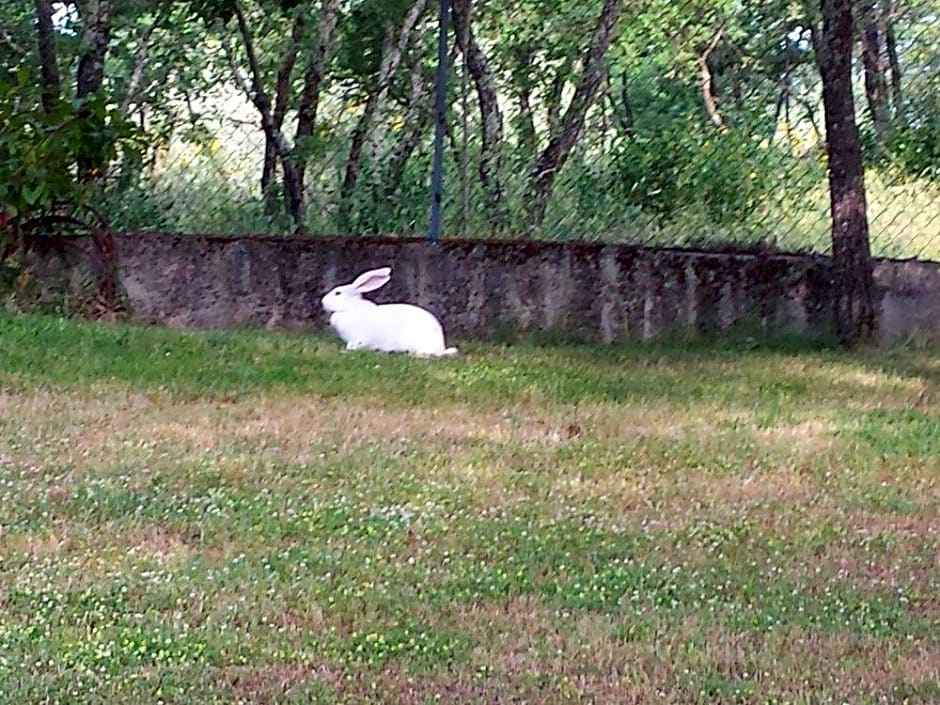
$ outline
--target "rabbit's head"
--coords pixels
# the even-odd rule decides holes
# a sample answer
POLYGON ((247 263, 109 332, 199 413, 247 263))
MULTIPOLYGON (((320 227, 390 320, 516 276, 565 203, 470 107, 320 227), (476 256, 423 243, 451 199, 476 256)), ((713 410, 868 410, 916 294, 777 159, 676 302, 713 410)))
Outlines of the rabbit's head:
POLYGON ((391 270, 388 266, 368 271, 362 274, 349 284, 338 286, 328 292, 321 300, 324 310, 330 313, 349 311, 364 305, 373 306, 372 302, 362 298, 363 293, 373 291, 385 285, 390 279, 391 270))

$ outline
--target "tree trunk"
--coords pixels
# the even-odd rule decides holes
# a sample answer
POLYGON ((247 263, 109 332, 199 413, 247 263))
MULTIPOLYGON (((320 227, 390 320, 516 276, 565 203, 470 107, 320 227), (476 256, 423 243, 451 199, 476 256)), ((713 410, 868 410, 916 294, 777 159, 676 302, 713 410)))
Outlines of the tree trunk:
POLYGON ((893 0, 885 0, 882 15, 883 32, 891 77, 891 88, 894 119, 901 119, 904 113, 902 100, 901 79, 901 71, 897 48, 897 43, 894 28, 895 5, 893 0))
POLYGON ((236 64, 234 54, 225 42, 224 46, 229 56, 236 79, 239 85, 255 106, 261 116, 261 125, 267 142, 272 145, 283 166, 285 191, 288 202, 288 209, 296 230, 300 231, 303 227, 304 209, 303 194, 297 174, 297 170, 291 157, 291 149, 285 138, 281 129, 275 124, 270 97, 263 86, 261 70, 246 17, 240 3, 236 1, 233 6, 240 34, 249 64, 250 76, 245 76, 243 71, 236 64))
MULTIPOLYGON (((386 198, 391 200, 400 186, 408 162, 421 142, 422 138, 426 136, 434 118, 433 99, 430 89, 435 79, 425 73, 425 63, 420 53, 411 68, 410 76, 411 88, 407 103, 407 111, 404 122, 406 126, 399 135, 394 147, 384 155, 383 192, 386 198)), ((448 56, 447 66, 454 65, 456 57, 456 46, 448 56)), ((454 148, 454 160, 459 158, 459 149, 454 148)))
MULTIPOLYGON (((82 38, 83 49, 78 63, 76 81, 76 96, 81 99, 98 93, 102 88, 104 76, 104 61, 111 38, 112 18, 112 3, 108 0, 86 0, 78 3, 79 12, 83 27, 82 38)), ((104 164, 92 157, 78 158, 77 169, 78 180, 82 183, 90 183, 100 174, 104 164)), ((84 117, 90 117, 91 113, 83 111, 84 117)), ((100 128, 104 127, 102 119, 94 118, 101 123, 100 128)))
POLYGON ((832 226, 833 264, 836 288, 835 307, 835 327, 837 335, 846 345, 872 338, 875 326, 873 270, 870 255, 861 146, 855 116, 851 69, 853 42, 852 0, 821 0, 822 29, 820 39, 814 42, 822 81, 828 158, 832 226))
POLYGON ((78 3, 83 26, 83 51, 79 61, 77 72, 77 97, 81 98, 96 93, 102 86, 104 74, 104 62, 111 36, 112 3, 108 0, 88 0, 78 3))
POLYGON ((623 8, 623 0, 605 0, 597 25, 593 33, 589 48, 584 59, 581 75, 571 102, 556 133, 551 135, 548 143, 530 172, 529 185, 531 204, 529 215, 530 230, 536 230, 541 226, 554 180, 580 136, 586 114, 594 99, 605 75, 606 54, 623 8))
POLYGON ((863 0, 859 9, 861 22, 860 31, 866 95, 870 115, 879 143, 883 141, 888 127, 887 92, 884 68, 882 59, 881 40, 879 28, 879 20, 875 0, 863 0))
POLYGON ((633 139, 636 135, 635 119, 630 96, 627 71, 625 69, 620 76, 620 85, 619 96, 615 97, 612 91, 607 94, 608 100, 615 119, 623 132, 628 138, 633 139))
POLYGON ((58 69, 52 14, 51 0, 35 0, 35 5, 37 17, 37 43, 42 85, 41 97, 43 108, 47 113, 52 111, 61 94, 61 87, 58 69))
POLYGON ((410 77, 411 89, 407 104, 408 110, 404 121, 405 127, 401 130, 395 145, 386 156, 383 181, 385 197, 389 200, 393 198, 401 182, 407 163, 420 143, 432 121, 433 113, 428 85, 424 72, 424 68, 420 56, 411 67, 410 77))
POLYGON ((527 47, 518 46, 513 48, 514 67, 512 73, 512 84, 518 107, 517 115, 514 122, 515 129, 518 135, 518 142, 527 158, 534 156, 537 150, 537 143, 532 98, 533 87, 530 72, 535 53, 527 47))
POLYGON ((508 216, 503 205, 503 188, 500 180, 503 133, 503 118, 498 104, 496 86, 486 58, 473 32, 471 17, 471 0, 454 0, 453 9, 454 24, 458 46, 466 57, 469 71, 476 88, 483 132, 479 166, 479 176, 488 201, 487 208, 489 225, 498 232, 504 230, 508 222, 508 216))
POLYGON ((411 33, 418 21, 426 5, 426 0, 416 0, 406 15, 396 41, 392 29, 387 36, 383 50, 383 54, 375 83, 367 96, 366 104, 353 132, 341 190, 341 202, 340 217, 348 227, 350 200, 358 181, 363 148, 373 127, 374 117, 386 95, 391 81, 400 64, 402 56, 410 41, 411 33))
MULTIPOLYGON (((282 58, 276 77, 274 105, 272 115, 272 121, 277 131, 282 131, 290 96, 291 78, 298 54, 300 43, 303 37, 305 22, 303 14, 298 14, 293 23, 289 45, 282 58)), ((266 209, 270 214, 276 212, 274 181, 277 163, 277 150, 271 138, 265 135, 265 148, 261 179, 261 190, 266 209)), ((287 209, 291 210, 290 202, 287 209)))
POLYGON ((546 115, 549 137, 553 136, 560 131, 561 123, 561 110, 565 84, 568 77, 571 73, 571 63, 567 61, 560 67, 553 79, 547 95, 546 106, 546 115))
POLYGON ((298 109, 296 132, 297 151, 297 173, 303 190, 306 174, 307 160, 306 156, 307 142, 312 136, 316 122, 322 85, 333 49, 336 25, 338 20, 339 0, 323 0, 319 19, 317 43, 314 52, 307 65, 304 78, 304 84, 298 109))

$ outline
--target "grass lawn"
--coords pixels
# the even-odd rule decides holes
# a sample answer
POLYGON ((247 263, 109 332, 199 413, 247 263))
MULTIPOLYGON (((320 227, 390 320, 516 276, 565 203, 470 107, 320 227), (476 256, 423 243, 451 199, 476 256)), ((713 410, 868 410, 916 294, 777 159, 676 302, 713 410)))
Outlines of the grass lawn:
POLYGON ((462 344, 461 358, 432 361, 342 351, 334 338, 264 332, 200 333, 0 315, 0 703, 439 703, 937 703, 940 693, 940 360, 937 348, 906 348, 851 354, 808 344, 678 343, 613 347, 462 344))

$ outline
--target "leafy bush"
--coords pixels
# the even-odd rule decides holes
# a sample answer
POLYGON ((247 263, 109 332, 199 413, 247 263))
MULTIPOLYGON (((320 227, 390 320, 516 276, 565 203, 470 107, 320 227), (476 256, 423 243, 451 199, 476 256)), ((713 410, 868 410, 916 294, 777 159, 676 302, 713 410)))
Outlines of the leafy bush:
POLYGON ((18 74, 16 82, 0 82, 0 202, 7 232, 33 218, 91 206, 101 177, 120 154, 133 160, 138 154, 138 132, 119 110, 108 105, 104 97, 96 95, 70 101, 58 100, 48 112, 41 107, 34 87, 28 83, 28 73, 24 70, 18 74))
POLYGON ((37 240, 53 233, 78 231, 90 234, 95 250, 93 273, 98 285, 88 301, 88 313, 109 314, 118 309, 117 266, 113 236, 106 220, 96 206, 110 168, 122 156, 124 164, 140 163, 140 139, 137 129, 101 95, 72 100, 48 99, 41 105, 36 87, 28 84, 28 70, 18 71, 15 82, 0 82, 0 282, 7 286, 16 281, 18 291, 28 291, 30 268, 27 255, 37 240))
POLYGON ((745 220, 771 191, 779 187, 779 172, 792 170, 795 161, 793 157, 761 144, 749 130, 718 130, 691 119, 672 121, 660 129, 622 141, 613 156, 614 163, 610 187, 620 192, 627 203, 640 207, 664 221, 672 219, 693 204, 701 206, 711 221, 721 225, 731 225, 745 220))
POLYGON ((926 178, 940 183, 940 116, 934 111, 916 124, 905 125, 896 131, 889 145, 889 149, 895 162, 905 173, 926 178))

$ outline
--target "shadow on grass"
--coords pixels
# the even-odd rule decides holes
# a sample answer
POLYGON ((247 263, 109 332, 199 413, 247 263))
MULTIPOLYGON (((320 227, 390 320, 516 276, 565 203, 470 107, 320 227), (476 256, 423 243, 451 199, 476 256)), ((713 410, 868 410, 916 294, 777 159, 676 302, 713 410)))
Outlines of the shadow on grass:
POLYGON ((833 367, 859 365, 867 359, 841 350, 830 340, 761 336, 745 330, 730 331, 724 335, 693 338, 673 336, 646 343, 595 345, 547 339, 516 342, 464 344, 461 357, 439 360, 418 360, 407 356, 344 352, 338 339, 323 333, 307 334, 261 331, 183 331, 153 326, 80 322, 51 317, 16 317, 0 316, 0 386, 83 388, 113 382, 189 398, 216 398, 269 390, 329 397, 385 397, 391 405, 448 402, 512 402, 573 403, 586 402, 714 400, 737 404, 800 397, 823 399, 833 394, 852 394, 852 380, 842 380, 833 367))
POLYGON ((940 397, 940 341, 919 340, 900 343, 884 348, 873 349, 863 353, 863 360, 875 371, 911 379, 921 380, 940 397))

